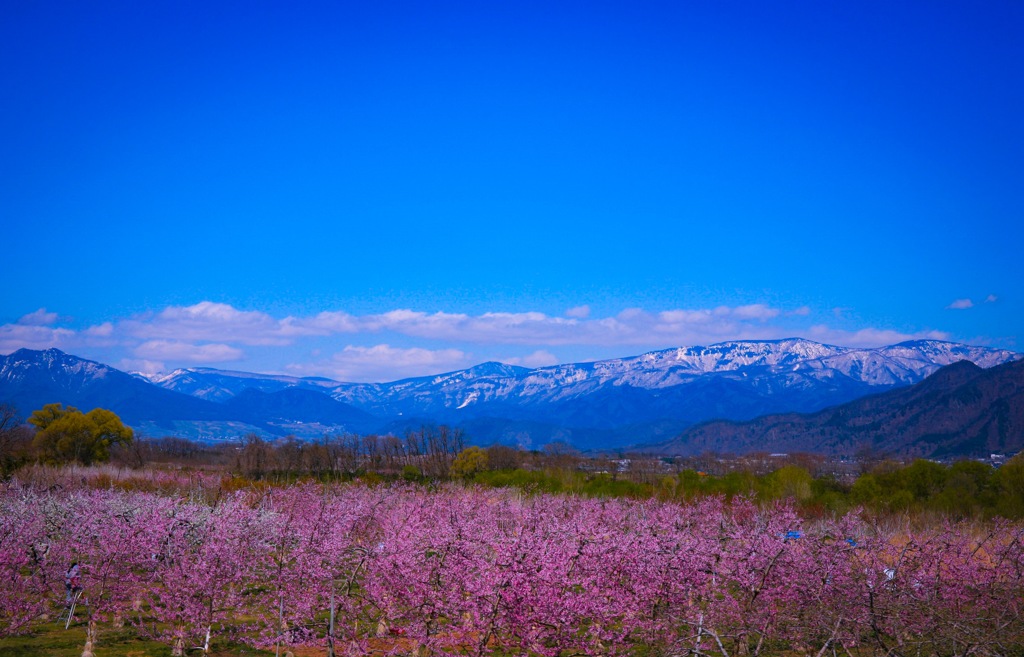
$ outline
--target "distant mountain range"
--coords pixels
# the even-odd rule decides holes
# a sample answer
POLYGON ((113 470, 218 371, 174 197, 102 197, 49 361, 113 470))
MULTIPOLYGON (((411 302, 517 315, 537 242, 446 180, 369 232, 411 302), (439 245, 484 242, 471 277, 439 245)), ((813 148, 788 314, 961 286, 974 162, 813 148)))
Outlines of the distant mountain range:
POLYGON ((837 455, 854 455, 867 452, 894 456, 939 458, 960 456, 981 457, 996 453, 1014 453, 1024 448, 1024 361, 1018 360, 985 370, 966 360, 948 365, 916 385, 869 396, 811 414, 783 414, 766 416, 747 422, 711 421, 691 427, 669 441, 650 446, 644 450, 666 455, 692 455, 707 451, 744 453, 754 451, 787 452, 801 451, 837 455))
POLYGON ((235 438, 250 432, 271 436, 293 433, 309 437, 335 431, 369 432, 379 425, 380 420, 326 395, 298 388, 283 388, 267 393, 258 389, 242 390, 225 403, 218 403, 158 386, 144 378, 52 349, 37 351, 22 349, 0 359, 0 402, 13 403, 25 416, 48 403, 59 402, 86 410, 99 407, 112 409, 130 426, 149 436, 175 435, 194 439, 217 440, 235 438), (290 426, 298 424, 298 431, 289 431, 290 426))
POLYGON ((669 439, 692 425, 714 419, 742 421, 773 413, 812 412, 876 393, 917 383, 943 366, 964 360, 985 369, 1022 358, 1014 352, 940 341, 915 341, 874 349, 845 348, 799 339, 771 341, 740 341, 652 352, 634 357, 530 369, 489 362, 465 370, 380 384, 344 383, 322 378, 305 378, 194 368, 148 377, 132 375, 52 349, 44 351, 21 350, 0 359, 0 401, 11 401, 26 412, 55 400, 86 408, 109 407, 146 435, 175 435, 213 440, 234 437, 250 431, 272 436, 317 437, 334 432, 401 432, 424 424, 445 423, 464 428, 470 440, 482 444, 499 442, 533 448, 554 440, 565 440, 583 448, 611 448, 669 439))

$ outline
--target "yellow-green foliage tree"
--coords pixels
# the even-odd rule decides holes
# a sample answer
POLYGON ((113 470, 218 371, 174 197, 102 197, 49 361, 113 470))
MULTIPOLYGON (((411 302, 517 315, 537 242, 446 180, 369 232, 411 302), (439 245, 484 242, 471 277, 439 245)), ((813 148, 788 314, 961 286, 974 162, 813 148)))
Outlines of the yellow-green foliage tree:
POLYGON ((76 461, 85 464, 109 459, 110 446, 118 444, 127 445, 133 441, 133 431, 124 425, 118 416, 110 410, 97 408, 85 414, 71 406, 65 407, 61 404, 49 404, 33 413, 28 422, 38 429, 33 441, 33 447, 41 459, 50 462, 76 461))
POLYGON ((487 469, 488 463, 488 457, 487 452, 479 447, 471 446, 462 450, 455 458, 451 467, 451 473, 453 477, 470 478, 477 473, 487 469))
POLYGON ((811 475, 805 468, 794 465, 787 465, 777 470, 766 478, 766 486, 769 497, 773 499, 788 498, 803 502, 809 499, 812 494, 812 485, 813 479, 811 475))
POLYGON ((1024 517, 1024 452, 1020 452, 996 471, 993 477, 996 490, 996 510, 998 514, 1008 517, 1015 518, 1024 517))

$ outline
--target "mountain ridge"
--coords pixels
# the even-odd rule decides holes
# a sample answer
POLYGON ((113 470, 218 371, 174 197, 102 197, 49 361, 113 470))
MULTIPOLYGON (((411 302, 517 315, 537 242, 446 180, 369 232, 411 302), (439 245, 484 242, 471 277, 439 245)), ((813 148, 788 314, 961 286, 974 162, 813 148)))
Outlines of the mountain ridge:
MULTIPOLYGON (((38 351, 21 349, 5 357, 0 356, 0 401, 12 403, 26 414, 48 403, 60 403, 86 410, 101 407, 113 410, 128 424, 134 427, 145 427, 145 433, 176 432, 183 422, 204 426, 223 427, 238 436, 251 432, 277 434, 274 421, 281 419, 271 412, 261 414, 253 410, 254 404, 222 404, 162 387, 104 364, 70 355, 56 349, 38 351)), ((331 405, 333 420, 345 416, 348 406, 325 395, 320 396, 331 405)), ((365 420, 361 411, 352 408, 348 415, 354 428, 366 428, 372 424, 365 420)), ((324 427, 346 429, 348 424, 335 422, 324 427)), ((281 405, 270 402, 269 407, 276 410, 281 405)))
POLYGON ((123 419, 140 424, 147 433, 170 431, 189 437, 236 436, 251 430, 273 436, 290 433, 310 438, 341 431, 400 431, 418 421, 473 428, 471 439, 484 444, 497 441, 533 447, 569 436, 581 449, 617 448, 671 436, 695 424, 717 418, 742 421, 773 413, 812 412, 883 391, 916 383, 945 365, 964 359, 986 368, 1023 357, 1015 352, 934 340, 912 341, 871 349, 833 346, 797 338, 768 341, 731 341, 705 346, 677 347, 623 358, 531 368, 492 362, 450 372, 381 383, 345 383, 321 377, 303 377, 201 368, 182 369, 145 378, 53 350, 38 352, 24 349, 0 359, 0 401, 9 398, 29 410, 52 401, 124 408, 123 419))
POLYGON ((771 414, 745 422, 712 420, 692 426, 670 440, 642 447, 643 451, 668 455, 690 455, 704 451, 733 452, 765 451, 782 452, 803 451, 850 457, 863 451, 907 457, 940 458, 951 456, 983 457, 993 452, 1013 453, 1024 448, 1024 360, 1014 360, 985 370, 966 360, 950 364, 914 385, 883 392, 809 414, 771 414))

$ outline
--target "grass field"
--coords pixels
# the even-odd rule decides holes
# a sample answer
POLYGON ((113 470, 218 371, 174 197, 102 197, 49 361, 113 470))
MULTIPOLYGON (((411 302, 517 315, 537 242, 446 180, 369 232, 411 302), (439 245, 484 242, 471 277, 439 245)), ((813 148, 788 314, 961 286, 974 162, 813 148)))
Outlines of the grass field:
MULTIPOLYGON (((0 639, 0 655, 7 657, 81 657, 87 634, 85 624, 73 625, 65 631, 62 623, 49 623, 36 626, 33 634, 0 639)), ((162 657, 171 655, 171 647, 166 644, 138 637, 133 629, 125 628, 117 630, 101 630, 93 651, 96 657, 162 657)), ((227 644, 213 645, 210 654, 217 657, 242 656, 259 657, 274 656, 274 651, 257 650, 248 646, 227 644)), ((295 654, 310 657, 323 652, 310 652, 306 649, 295 654)), ((188 653, 192 655, 200 655, 201 650, 188 653)))

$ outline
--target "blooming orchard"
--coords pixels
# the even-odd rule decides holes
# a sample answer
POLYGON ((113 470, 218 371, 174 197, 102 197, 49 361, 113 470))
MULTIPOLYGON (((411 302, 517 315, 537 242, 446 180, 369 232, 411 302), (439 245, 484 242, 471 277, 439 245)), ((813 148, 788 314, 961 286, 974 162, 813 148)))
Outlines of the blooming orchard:
POLYGON ((784 649, 804 653, 997 655, 1024 649, 1024 526, 1000 522, 984 525, 948 524, 920 531, 868 522, 855 515, 809 524, 786 505, 762 507, 748 500, 705 499, 689 504, 522 494, 497 490, 316 484, 226 492, 201 486, 178 495, 76 486, 69 482, 43 490, 14 482, 0 492, 0 633, 20 633, 64 603, 63 572, 72 561, 81 563, 84 611, 96 625, 130 623, 141 633, 162 638, 178 653, 212 635, 260 645, 331 645, 336 654, 631 654, 644 645, 649 654, 755 655, 784 649), (332 633, 328 618, 333 604, 336 620, 332 633))

